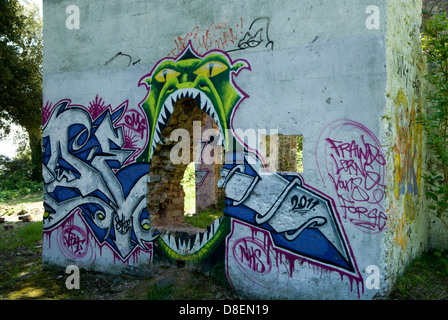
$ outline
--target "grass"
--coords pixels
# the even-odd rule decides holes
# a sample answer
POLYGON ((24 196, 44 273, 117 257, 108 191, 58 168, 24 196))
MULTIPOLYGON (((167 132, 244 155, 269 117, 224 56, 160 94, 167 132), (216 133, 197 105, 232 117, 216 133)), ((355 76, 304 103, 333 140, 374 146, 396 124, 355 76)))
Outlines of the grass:
POLYGON ((27 249, 37 245, 42 238, 42 232, 43 228, 42 221, 38 221, 36 222, 32 222, 25 225, 18 225, 13 228, 9 230, 5 230, 1 232, 0 251, 2 252, 9 253, 15 251, 18 247, 22 246, 27 249))
POLYGON ((219 208, 213 209, 208 209, 200 212, 194 215, 186 215, 184 218, 186 223, 189 225, 200 228, 205 229, 209 226, 217 219, 221 217, 223 213, 222 209, 218 207, 219 208))
POLYGON ((19 195, 15 195, 14 197, 6 198, 1 198, 0 196, 0 205, 7 206, 24 205, 27 203, 31 203, 43 201, 43 191, 40 189, 31 192, 27 192, 22 190, 19 195))
POLYGON ((231 298, 235 298, 235 292, 231 289, 229 285, 223 285, 218 279, 211 275, 195 270, 190 270, 180 269, 174 273, 177 274, 174 282, 164 287, 159 287, 156 283, 152 284, 148 287, 147 296, 147 300, 212 300, 224 297, 231 298))
POLYGON ((448 300, 448 251, 430 251, 424 253, 410 264, 402 275, 398 277, 389 296, 389 299, 396 300, 448 300))
POLYGON ((150 300, 170 300, 173 294, 174 288, 172 285, 168 286, 164 288, 158 288, 156 282, 148 287, 148 294, 147 299, 150 300))
POLYGON ((215 208, 212 208, 201 211, 193 215, 185 215, 184 218, 186 224, 196 227, 204 229, 211 225, 214 221, 222 216, 225 203, 222 199, 215 208))
POLYGON ((3 187, 0 187, 0 203, 4 204, 2 203, 13 205, 22 202, 27 202, 42 201, 43 192, 42 189, 42 182, 35 182, 29 181, 26 186, 22 186, 16 189, 7 189, 3 187))
MULTIPOLYGON (((194 161, 187 166, 181 183, 185 192, 184 203, 185 212, 190 213, 195 212, 196 200, 195 167, 194 161)), ((211 225, 217 218, 221 217, 223 213, 224 203, 222 200, 217 206, 218 207, 201 211, 194 214, 186 214, 184 218, 185 221, 188 225, 204 229, 211 225)))

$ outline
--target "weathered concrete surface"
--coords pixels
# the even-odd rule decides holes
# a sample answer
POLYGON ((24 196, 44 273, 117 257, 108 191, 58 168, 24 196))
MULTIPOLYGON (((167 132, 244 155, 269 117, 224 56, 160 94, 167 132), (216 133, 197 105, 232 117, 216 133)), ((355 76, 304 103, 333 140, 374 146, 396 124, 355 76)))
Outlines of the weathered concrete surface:
MULTIPOLYGON (((394 0, 370 1, 283 1, 281 5, 271 1, 185 1, 169 0, 162 2, 108 0, 79 3, 80 29, 66 28, 68 1, 44 0, 44 115, 44 135, 66 147, 59 151, 49 141, 46 183, 48 201, 56 212, 47 216, 44 240, 44 261, 61 264, 74 263, 112 273, 128 264, 139 266, 157 263, 159 259, 223 265, 227 279, 237 290, 256 297, 298 299, 370 299, 387 291, 395 278, 412 258, 437 242, 429 237, 437 221, 428 226, 421 175, 425 168, 425 151, 421 129, 413 122, 424 104, 422 75, 426 69, 419 48, 421 1, 394 0), (160 110, 169 110, 168 105, 161 96, 174 88, 201 104, 211 102, 203 109, 218 121, 218 127, 232 129, 235 139, 241 141, 235 129, 245 132, 275 129, 282 135, 303 135, 304 173, 291 175, 261 172, 258 165, 250 162, 251 154, 234 153, 244 165, 243 169, 232 163, 224 167, 219 184, 226 196, 225 218, 214 223, 204 234, 182 239, 158 234, 151 225, 151 213, 138 198, 146 196, 146 182, 139 184, 151 164, 146 150, 161 136, 154 133, 160 110), (65 156, 66 178, 62 177, 54 155, 65 156), (100 195, 83 181, 98 181, 100 195), (57 102, 70 100, 69 106, 54 112, 57 102), (98 118, 91 105, 110 112, 98 118), (122 105, 128 105, 120 119, 115 113, 122 105), (213 58, 208 72, 198 69, 213 58), (208 89, 198 85, 200 77, 207 80, 208 89), (55 184, 79 190, 55 189, 55 184), (61 127, 69 133, 61 136, 61 127), (53 123, 61 124, 57 131, 53 123)), ((257 153, 259 144, 248 141, 242 149, 257 153)))

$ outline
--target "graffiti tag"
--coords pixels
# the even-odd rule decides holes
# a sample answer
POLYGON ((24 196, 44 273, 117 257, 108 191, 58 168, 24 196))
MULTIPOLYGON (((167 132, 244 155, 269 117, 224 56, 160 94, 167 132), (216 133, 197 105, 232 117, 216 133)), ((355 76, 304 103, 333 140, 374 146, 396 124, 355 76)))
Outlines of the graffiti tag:
POLYGON ((387 217, 382 206, 384 195, 386 161, 382 153, 379 142, 371 132, 359 123, 348 120, 342 123, 333 125, 329 131, 331 136, 324 138, 320 145, 324 149, 325 169, 327 177, 337 194, 340 206, 343 210, 345 219, 349 219, 353 224, 362 230, 371 233, 380 232, 385 228, 387 217), (348 139, 335 139, 336 133, 350 137, 348 139), (347 130, 358 131, 355 139, 353 134, 346 134, 347 130))
POLYGON ((76 226, 68 226, 61 232, 61 238, 60 242, 63 246, 63 252, 67 254, 70 258, 80 258, 84 257, 87 253, 88 245, 88 240, 85 232, 80 228, 76 226))

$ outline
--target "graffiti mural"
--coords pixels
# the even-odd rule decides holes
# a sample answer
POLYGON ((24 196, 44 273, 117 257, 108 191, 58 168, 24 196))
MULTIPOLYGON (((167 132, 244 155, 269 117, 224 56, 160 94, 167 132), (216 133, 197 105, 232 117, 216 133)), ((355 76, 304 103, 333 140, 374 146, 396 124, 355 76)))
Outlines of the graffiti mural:
POLYGON ((274 42, 269 36, 269 31, 270 17, 259 17, 249 23, 245 23, 242 17, 235 25, 224 22, 211 22, 207 28, 203 29, 198 26, 193 27, 191 31, 174 39, 174 48, 169 52, 168 57, 174 57, 178 56, 188 47, 190 43, 197 53, 202 54, 212 50, 220 50, 228 52, 243 50, 259 47, 273 50, 274 42))
POLYGON ((396 198, 403 194, 408 194, 419 195, 420 188, 422 157, 421 151, 422 149, 422 126, 417 120, 417 114, 419 107, 414 95, 410 104, 404 92, 401 88, 395 99, 395 127, 397 134, 396 142, 394 149, 395 194, 396 198))
MULTIPOLYGON (((83 218, 99 243, 106 243, 124 260, 138 247, 148 250, 147 244, 156 238, 149 226, 149 214, 146 209, 146 175, 148 171, 148 163, 135 163, 134 159, 146 148, 148 136, 144 118, 145 114, 139 109, 128 109, 127 101, 113 110, 107 106, 98 97, 88 107, 73 105, 70 100, 63 100, 55 104, 53 108, 51 103, 47 103, 44 114, 48 115, 43 124, 43 175, 45 192, 44 199, 45 213, 43 223, 45 232, 50 232, 74 214, 74 210, 81 210, 83 218)), ((74 237, 81 238, 83 231, 72 227, 64 236, 64 242, 70 243, 74 237)), ((83 242, 77 241, 78 245, 83 246, 83 242)))
POLYGON ((224 214, 249 224, 261 232, 268 233, 272 240, 272 248, 276 251, 287 252, 291 271, 293 270, 294 260, 304 261, 327 270, 336 270, 361 284, 362 281, 345 234, 341 227, 339 218, 333 200, 320 192, 305 184, 302 177, 298 174, 290 175, 273 173, 269 174, 261 174, 254 169, 257 166, 252 166, 246 162, 244 165, 224 165, 222 172, 223 177, 220 181, 220 187, 225 188, 227 205, 224 214))
MULTIPOLYGON (((87 255, 86 248, 101 245, 109 246, 123 262, 135 251, 146 250, 174 261, 202 262, 216 250, 226 257, 228 270, 235 264, 244 276, 266 286, 269 281, 282 282, 293 276, 295 263, 305 263, 329 272, 337 272, 358 284, 363 282, 335 203, 331 197, 307 184, 300 174, 264 172, 263 159, 257 152, 248 152, 249 147, 244 144, 237 148, 232 147, 241 141, 233 127, 235 113, 242 101, 249 97, 234 82, 240 71, 252 69, 246 60, 232 60, 225 51, 213 50, 201 55, 195 51, 191 43, 175 58, 167 57, 156 63, 151 72, 143 76, 138 83, 148 91, 145 98, 137 107, 131 108, 126 101, 114 109, 98 97, 87 107, 72 104, 71 100, 61 100, 53 106, 47 102, 43 127, 44 137, 45 232, 49 234, 57 229, 60 234, 59 241, 66 256, 73 258, 87 255), (180 238, 169 232, 161 233, 152 226, 146 200, 146 186, 150 163, 159 143, 163 143, 162 132, 167 125, 176 103, 183 99, 190 99, 213 119, 221 134, 220 141, 226 153, 226 162, 223 166, 217 187, 224 189, 226 204, 223 217, 217 220, 204 232, 180 238), (79 216, 86 228, 66 223, 74 214, 79 216)), ((352 183, 359 191, 351 193, 351 207, 358 199, 378 206, 381 199, 383 160, 371 136, 366 135, 358 144, 358 149, 349 151, 328 136, 326 142, 333 145, 328 148, 328 156, 342 164, 344 159, 346 172, 357 171, 352 183), (350 159, 343 157, 340 153, 350 155, 350 159), (352 168, 347 166, 351 159, 352 168), (362 194, 364 199, 355 197, 362 194)), ((378 212, 377 224, 367 225, 358 211, 358 226, 369 229, 382 229, 381 216, 378 212)), ((332 179, 340 179, 333 167, 332 179)))
POLYGON ((386 211, 383 204, 386 173, 386 161, 383 155, 379 141, 371 131, 361 124, 350 120, 338 120, 329 124, 321 134, 316 149, 316 159, 321 178, 335 190, 339 204, 343 211, 343 219, 347 219, 362 231, 369 233, 377 233, 385 229, 387 218, 386 211))

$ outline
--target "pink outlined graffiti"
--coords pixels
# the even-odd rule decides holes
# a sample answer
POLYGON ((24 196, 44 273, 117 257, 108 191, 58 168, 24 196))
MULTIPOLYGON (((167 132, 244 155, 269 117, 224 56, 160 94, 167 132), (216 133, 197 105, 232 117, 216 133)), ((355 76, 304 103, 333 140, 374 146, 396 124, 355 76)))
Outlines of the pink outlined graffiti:
MULTIPOLYGON (((116 127, 122 127, 125 142, 122 148, 132 150, 134 151, 124 165, 135 162, 135 161, 143 152, 147 146, 149 139, 149 133, 146 115, 140 104, 136 107, 130 107, 128 104, 128 99, 115 108, 112 108, 110 104, 106 105, 105 101, 97 94, 94 100, 90 101, 88 106, 70 104, 71 107, 79 107, 85 109, 91 116, 93 121, 107 109, 112 113, 122 107, 126 109, 124 113, 117 122, 116 127)), ((60 101, 55 104, 47 100, 42 110, 43 126, 44 128, 54 108, 61 102, 60 101)))
POLYGON ((110 109, 111 108, 110 104, 106 106, 105 103, 101 97, 99 99, 98 97, 98 93, 93 101, 89 102, 89 106, 87 108, 91 116, 92 120, 94 120, 100 115, 108 108, 110 109))
POLYGON ((284 286, 293 276, 296 260, 302 267, 306 262, 315 272, 319 270, 321 274, 332 272, 336 272, 340 274, 342 280, 346 276, 350 282, 351 290, 353 290, 353 284, 356 283, 357 293, 359 299, 361 293, 364 293, 364 287, 363 280, 359 273, 355 274, 348 273, 346 270, 340 269, 334 266, 316 262, 307 258, 277 247, 273 241, 272 236, 268 231, 242 221, 236 219, 232 219, 231 226, 231 231, 226 240, 226 272, 228 280, 233 287, 232 278, 229 273, 230 260, 235 261, 239 271, 247 279, 259 287, 267 289, 275 282, 281 282, 284 286), (247 236, 239 237, 235 233, 237 228, 242 228, 247 230, 242 233, 247 236))
MULTIPOLYGON (((82 216, 90 227, 94 226, 93 234, 100 243, 110 241, 119 257, 124 261, 139 245, 146 250, 145 241, 152 237, 151 230, 143 229, 142 224, 136 223, 138 219, 145 221, 147 214, 144 194, 146 181, 144 175, 149 171, 149 165, 145 163, 134 163, 136 158, 146 148, 148 132, 140 126, 133 126, 134 131, 125 126, 126 116, 139 114, 139 120, 145 116, 142 110, 129 108, 127 100, 113 110, 110 105, 103 110, 101 106, 106 105, 97 95, 93 103, 100 106, 94 108, 71 104, 69 99, 60 100, 52 109, 50 103, 46 104, 47 110, 51 110, 51 115, 44 124, 43 135, 44 205, 47 213, 43 220, 44 229, 48 230, 57 225, 65 222, 74 209, 78 208, 82 209, 82 216), (135 130, 145 139, 134 139, 135 130), (92 118, 99 109, 103 111, 93 120, 92 118), (110 237, 110 231, 114 228, 116 232, 110 237), (104 229, 108 230, 106 238, 104 240, 104 229), (136 233, 133 239, 129 236, 132 232, 136 233)), ((69 228, 63 232, 58 241, 61 245, 61 251, 71 258, 84 259, 87 238, 79 228, 69 228)))
POLYGON ((73 226, 69 225, 62 229, 60 233, 59 242, 58 240, 59 247, 65 254, 67 256, 75 259, 79 259, 85 257, 89 249, 90 244, 87 236, 84 230, 83 230, 77 226, 73 226))
POLYGON ((61 224, 51 229, 43 230, 43 235, 44 245, 51 249, 51 239, 55 240, 60 251, 66 258, 73 259, 81 264, 94 264, 98 255, 103 256, 105 250, 110 251, 113 255, 114 263, 119 262, 127 264, 136 264, 143 255, 148 259, 148 265, 152 264, 153 250, 152 242, 146 243, 147 250, 137 246, 124 258, 115 252, 115 249, 106 242, 100 243, 88 224, 85 223, 82 217, 82 210, 78 208, 73 210, 61 224), (52 237, 55 232, 56 238, 52 237), (83 222, 81 223, 74 220, 83 222))
POLYGON ((51 115, 51 113, 54 107, 51 102, 47 101, 46 102, 42 108, 42 127, 44 127, 51 115))
POLYGON ((351 223, 364 232, 373 234, 383 231, 386 226, 387 218, 383 204, 386 173, 386 161, 381 149, 381 144, 374 134, 367 128, 361 124, 351 120, 344 119, 331 122, 320 135, 316 148, 316 156, 318 169, 322 180, 332 186, 336 192, 340 207, 344 213, 343 218, 348 219, 351 223))
POLYGON ((139 135, 139 139, 144 139, 145 134, 148 130, 148 128, 145 114, 140 112, 136 110, 129 110, 129 112, 125 115, 124 116, 124 121, 123 126, 128 128, 132 131, 139 135))

